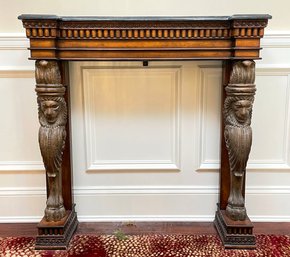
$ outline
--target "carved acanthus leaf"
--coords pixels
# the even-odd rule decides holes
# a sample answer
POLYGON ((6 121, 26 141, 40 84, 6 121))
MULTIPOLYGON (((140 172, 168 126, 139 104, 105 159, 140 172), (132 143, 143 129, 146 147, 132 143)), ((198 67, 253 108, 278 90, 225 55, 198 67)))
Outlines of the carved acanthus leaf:
POLYGON ((229 84, 253 84, 255 81, 255 63, 252 61, 246 61, 248 60, 244 61, 236 62, 234 66, 230 77, 230 81, 229 84))
POLYGON ((40 61, 36 61, 36 68, 35 72, 36 82, 38 84, 56 84, 56 85, 61 83, 61 78, 60 71, 58 65, 59 64, 55 61, 50 61, 42 60, 40 61))

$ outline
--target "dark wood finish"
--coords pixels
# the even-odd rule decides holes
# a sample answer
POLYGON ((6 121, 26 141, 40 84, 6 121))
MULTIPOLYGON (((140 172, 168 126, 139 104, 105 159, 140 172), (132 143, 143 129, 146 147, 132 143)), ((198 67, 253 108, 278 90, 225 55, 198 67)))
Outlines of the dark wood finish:
POLYGON ((224 120, 225 118, 223 112, 224 107, 224 103, 226 96, 225 88, 228 84, 229 83, 230 75, 232 69, 233 63, 232 61, 224 61, 223 64, 222 90, 221 98, 221 137, 220 135, 221 143, 221 157, 220 174, 219 172, 220 180, 220 187, 219 206, 222 210, 226 209, 228 199, 230 192, 230 170, 228 152, 226 146, 224 135, 224 127, 225 129, 224 120))
POLYGON ((66 138, 64 151, 63 155, 62 170, 62 190, 64 205, 65 209, 70 210, 71 210, 74 202, 73 200, 72 187, 73 179, 73 175, 71 161, 72 152, 71 151, 72 147, 71 146, 71 128, 70 101, 70 97, 69 74, 69 63, 64 61, 61 64, 60 69, 62 81, 63 86, 67 89, 66 90, 64 97, 67 104, 68 122, 67 120, 66 129, 66 138))
MULTIPOLYGON (((229 188, 230 190, 230 168, 228 151, 227 150, 224 135, 224 130, 225 126, 224 121, 225 117, 222 111, 221 120, 221 144, 220 151, 221 155, 220 178, 220 192, 219 201, 220 209, 225 210, 227 206, 230 193, 229 188)), ((226 94, 225 87, 229 84, 231 72, 233 70, 233 66, 234 62, 230 60, 225 60, 227 61, 223 61, 223 74, 222 79, 221 108, 223 111, 224 103, 224 102, 226 98, 226 94)), ((246 173, 245 176, 243 188, 243 195, 245 198, 245 191, 246 173)))
MULTIPOLYGON (((229 84, 231 72, 233 68, 234 61, 228 60, 225 61, 223 61, 222 87, 221 100, 221 137, 220 135, 221 143, 221 149, 220 147, 221 155, 220 159, 221 157, 220 174, 219 172, 220 180, 220 188, 219 203, 220 209, 225 210, 228 202, 228 200, 230 193, 230 168, 228 152, 226 146, 224 135, 224 126, 225 128, 224 120, 225 118, 223 112, 224 107, 224 103, 226 96, 225 87, 229 84)), ((246 173, 245 175, 243 189, 243 195, 245 198, 245 189, 246 173)))
POLYGON ((224 104, 224 121, 225 125, 224 134, 225 142, 229 157, 230 171, 230 177, 231 181, 230 186, 230 193, 226 210, 227 216, 234 220, 246 220, 246 212, 244 196, 243 196, 245 181, 246 168, 252 144, 252 131, 251 127, 252 109, 256 87, 254 83, 255 81, 255 62, 247 60, 245 61, 235 61, 233 65, 229 83, 226 87, 226 98, 224 104))
POLYGON ((253 232, 253 226, 247 215, 245 205, 245 188, 246 166, 252 143, 252 131, 250 126, 251 120, 252 106, 256 89, 254 82, 255 76, 255 63, 252 61, 225 61, 224 66, 222 97, 224 101, 222 126, 221 145, 221 162, 220 183, 221 187, 220 198, 220 203, 217 210, 214 223, 219 234, 226 248, 255 248, 255 242, 253 232))
POLYGON ((38 234, 36 237, 35 249, 41 250, 67 249, 69 243, 73 235, 76 230, 78 225, 77 216, 73 206, 72 210, 67 210, 65 217, 58 221, 54 222, 46 221, 45 216, 37 226, 38 230, 38 234))
POLYGON ((226 211, 218 208, 214 222, 214 224, 221 239, 225 248, 235 248, 248 249, 252 249, 256 248, 256 244, 255 237, 253 233, 253 225, 249 218, 246 215, 246 219, 242 221, 235 221, 231 219, 227 216, 226 211))
POLYGON ((165 60, 224 59, 259 59, 260 45, 260 39, 263 35, 270 15, 238 15, 217 17, 213 16, 203 17, 61 17, 50 15, 22 15, 18 18, 23 21, 27 36, 30 40, 31 59, 85 60, 165 60))
POLYGON ((67 246, 78 224, 76 213, 72 204, 72 189, 70 151, 70 126, 67 121, 68 111, 66 99, 70 99, 68 93, 65 93, 68 86, 68 63, 51 60, 38 60, 36 63, 36 87, 40 126, 39 133, 39 140, 40 148, 46 170, 47 192, 47 199, 44 217, 38 225, 38 235, 36 239, 36 249, 66 249, 67 246), (65 196, 65 204, 62 197, 65 196))
MULTIPOLYGON (((108 235, 114 233, 114 231, 121 230, 126 234, 217 234, 216 230, 212 222, 80 222, 76 232, 78 234, 108 235)), ((37 223, 0 223, 0 237, 24 236, 31 237, 37 236, 37 223)), ((290 222, 254 222, 254 234, 267 234, 286 235, 290 235, 290 222)))
POLYGON ((39 144, 43 161, 46 171, 47 190, 48 194, 45 211, 45 217, 47 221, 57 221, 62 219, 65 215, 65 209, 63 204, 62 189, 62 160, 66 137, 66 133, 65 129, 67 121, 67 105, 64 98, 65 88, 61 83, 61 77, 59 67, 59 63, 56 61, 50 61, 42 60, 40 61, 36 61, 35 65, 36 69, 35 73, 36 81, 36 88, 38 108, 38 113, 40 126, 39 131, 39 144))
MULTIPOLYGON (((260 59, 260 40, 263 36, 270 15, 248 15, 189 17, 63 17, 52 15, 22 15, 18 17, 21 19, 26 30, 26 34, 30 41, 30 49, 31 59, 52 63, 58 60, 61 77, 61 83, 66 89, 65 101, 69 102, 68 61, 79 60, 92 60, 96 61, 105 60, 135 60, 142 61, 145 66, 149 60, 224 60, 224 74, 223 79, 224 87, 229 84, 231 72, 233 68, 233 61, 238 62, 242 60, 246 60, 251 62, 255 59, 260 59)), ((62 187, 65 209, 73 210, 71 155, 70 123, 66 123, 66 129, 67 135, 63 154, 62 167, 62 187)), ((226 210, 231 187, 230 178, 230 169, 228 151, 233 157, 233 148, 227 146, 223 134, 225 128, 222 128, 222 135, 220 191, 220 204, 217 211, 226 210)), ((47 89, 51 87, 50 83, 46 85, 47 89)), ((70 111, 68 103, 68 116, 70 111)))

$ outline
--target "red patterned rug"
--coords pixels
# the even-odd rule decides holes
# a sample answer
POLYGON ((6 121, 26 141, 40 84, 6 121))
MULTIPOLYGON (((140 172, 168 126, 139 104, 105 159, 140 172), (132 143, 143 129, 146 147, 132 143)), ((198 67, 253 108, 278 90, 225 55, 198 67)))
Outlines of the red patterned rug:
POLYGON ((225 250, 222 245, 219 239, 216 235, 149 235, 127 236, 103 235, 105 236, 83 235, 76 235, 72 240, 67 251, 60 250, 56 251, 34 251, 35 238, 29 237, 18 237, 0 238, 0 257, 70 257, 76 256, 81 257, 174 257, 238 257, 242 256, 249 257, 290 257, 290 236, 260 235, 256 235, 257 246, 257 250, 225 250))

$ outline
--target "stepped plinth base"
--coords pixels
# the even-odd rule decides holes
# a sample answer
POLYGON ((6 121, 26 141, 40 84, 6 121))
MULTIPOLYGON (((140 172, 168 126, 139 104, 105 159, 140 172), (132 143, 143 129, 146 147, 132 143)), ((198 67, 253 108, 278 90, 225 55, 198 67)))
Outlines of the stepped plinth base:
POLYGON ((256 249, 256 242, 255 237, 253 234, 253 225, 247 215, 246 220, 242 221, 234 221, 230 219, 226 216, 225 210, 220 210, 218 209, 215 217, 214 224, 222 241, 225 248, 251 249, 256 249))
POLYGON ((36 237, 36 241, 35 250, 63 250, 67 249, 69 243, 78 225, 77 215, 73 206, 72 210, 66 211, 66 216, 62 220, 55 222, 47 222, 44 217, 37 226, 38 230, 38 236, 36 237))

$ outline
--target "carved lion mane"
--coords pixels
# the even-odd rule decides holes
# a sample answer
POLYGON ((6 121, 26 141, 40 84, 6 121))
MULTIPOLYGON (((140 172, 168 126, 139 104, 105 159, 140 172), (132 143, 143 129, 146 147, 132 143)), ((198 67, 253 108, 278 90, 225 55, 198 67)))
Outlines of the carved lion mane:
POLYGON ((39 121, 41 125, 41 126, 49 128, 55 128, 61 126, 65 126, 67 121, 67 112, 66 103, 63 97, 57 97, 43 96, 39 96, 37 99, 38 105, 39 121), (59 104, 59 108, 58 113, 59 111, 56 122, 52 124, 48 123, 44 114, 41 108, 41 103, 46 101, 54 101, 58 103, 59 104))
POLYGON ((249 126, 251 125, 252 109, 250 107, 249 116, 246 122, 242 124, 237 120, 233 109, 233 104, 238 101, 245 100, 247 100, 251 102, 252 104, 254 101, 254 97, 250 96, 228 96, 225 100, 224 105, 224 109, 223 113, 225 118, 225 125, 230 125, 238 127, 242 127, 249 126))

